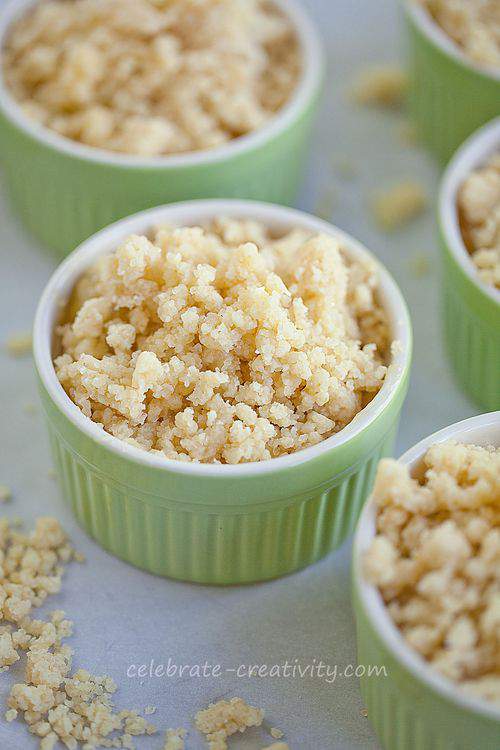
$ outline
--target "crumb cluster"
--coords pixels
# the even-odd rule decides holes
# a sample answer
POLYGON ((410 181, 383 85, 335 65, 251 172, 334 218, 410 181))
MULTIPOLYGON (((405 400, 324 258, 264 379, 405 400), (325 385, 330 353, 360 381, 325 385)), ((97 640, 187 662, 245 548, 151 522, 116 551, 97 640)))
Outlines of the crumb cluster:
POLYGON ((464 53, 473 61, 480 64, 491 66, 500 67, 500 5, 498 0, 419 0, 424 3, 435 20, 452 40, 463 49, 464 53))
POLYGON ((185 738, 188 732, 183 728, 178 728, 176 729, 168 729, 166 733, 164 746, 162 750, 185 750, 185 738))
POLYGON ((406 96, 408 84, 407 73, 400 66, 393 64, 378 64, 366 68, 360 72, 354 82, 352 90, 352 98, 356 104, 392 108, 397 108, 403 104, 406 96))
POLYGON ((378 270, 373 262, 349 261, 334 237, 295 230, 274 239, 261 223, 217 218, 208 228, 161 228, 151 239, 133 235, 91 268, 77 284, 68 307, 67 322, 59 328, 62 354, 55 359, 56 374, 69 396, 89 418, 120 439, 170 458, 186 461, 236 463, 268 459, 313 445, 343 428, 381 388, 387 368, 383 361, 391 346, 385 313, 377 301, 378 270))
POLYGON ((5 485, 1 484, 0 485, 0 502, 2 503, 6 502, 11 499, 12 495, 12 493, 9 487, 5 485))
POLYGON ((263 711, 247 704, 243 699, 236 697, 228 701, 222 700, 209 705, 207 709, 199 711, 194 718, 196 727, 206 738, 209 750, 227 750, 227 738, 238 732, 244 732, 247 728, 261 726, 264 716, 263 711))
POLYGON ((18 332, 10 335, 6 342, 5 347, 8 354, 13 357, 22 357, 32 352, 32 336, 31 332, 18 332))
POLYGON ((262 127, 287 102, 297 84, 301 66, 299 44, 289 19, 267 0, 74 0, 45 0, 18 20, 9 32, 3 52, 3 74, 9 90, 29 116, 66 137, 94 147, 122 153, 153 156, 210 149, 262 127))
POLYGON ((52 750, 60 740, 69 750, 79 747, 89 750, 99 746, 134 749, 134 735, 152 734, 156 729, 135 711, 114 712, 111 695, 117 689, 110 677, 95 677, 82 668, 71 674, 72 650, 63 640, 72 633, 72 624, 61 610, 55 610, 47 621, 31 617, 33 608, 42 605, 47 597, 59 591, 65 564, 80 557, 70 546, 64 532, 56 519, 43 516, 36 521, 35 529, 29 534, 20 533, 4 518, 0 519, 0 553, 1 561, 0 600, 0 669, 4 671, 17 662, 25 651, 24 681, 13 684, 8 699, 8 709, 4 717, 10 722, 22 715, 31 732, 40 739, 40 750, 52 750))
POLYGON ((496 152, 484 166, 472 172, 463 183, 458 194, 458 206, 460 220, 464 241, 478 270, 478 274, 481 280, 486 283, 500 289, 500 152, 496 152))
POLYGON ((408 468, 393 460, 384 460, 380 463, 374 489, 374 497, 377 507, 377 534, 364 559, 365 572, 370 581, 378 586, 391 616, 409 645, 425 658, 434 668, 472 694, 500 704, 500 450, 450 442, 433 445, 424 456, 425 474, 420 482, 410 476, 408 468))
POLYGON ((372 208, 374 217, 380 228, 386 231, 393 231, 402 227, 424 212, 428 203, 427 197, 423 186, 415 180, 409 179, 400 182, 388 188, 377 189, 374 193, 372 199, 372 208))

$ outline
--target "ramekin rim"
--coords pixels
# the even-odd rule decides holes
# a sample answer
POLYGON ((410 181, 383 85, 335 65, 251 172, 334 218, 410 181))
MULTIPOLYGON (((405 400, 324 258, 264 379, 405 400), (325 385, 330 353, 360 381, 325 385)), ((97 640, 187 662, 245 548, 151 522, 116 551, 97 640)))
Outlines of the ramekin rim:
MULTIPOLYGON (((0 110, 16 127, 47 147, 79 160, 117 168, 164 170, 205 166, 226 161, 253 151, 277 137, 288 129, 301 115, 320 88, 325 64, 325 53, 321 37, 310 16, 297 0, 272 0, 292 21, 300 43, 304 64, 302 74, 294 92, 282 108, 263 127, 215 148, 154 157, 145 157, 109 151, 79 143, 63 136, 29 118, 5 86, 0 63, 0 110)), ((0 12, 0 59, 5 36, 12 22, 31 6, 37 4, 40 0, 9 0, 0 12)))
MULTIPOLYGON (((500 721, 500 709, 479 698, 462 693, 454 684, 436 671, 415 651, 406 643, 397 626, 390 616, 381 595, 376 586, 367 581, 362 570, 362 558, 375 534, 375 523, 376 513, 373 498, 371 495, 364 506, 355 531, 353 543, 353 581, 363 609, 371 625, 394 658, 400 663, 417 679, 449 701, 466 710, 500 721)), ((464 440, 471 434, 470 441, 479 440, 478 430, 500 428, 500 410, 475 416, 450 425, 426 437, 405 452, 398 460, 403 463, 412 466, 420 460, 431 445, 451 439, 464 440)))
POLYGON ((417 0, 404 0, 406 9, 412 20, 425 35, 444 53, 458 63, 490 80, 497 81, 500 83, 500 70, 494 66, 482 65, 470 59, 457 43, 453 41, 432 17, 428 10, 417 0))
POLYGON ((381 262, 359 242, 338 228, 318 218, 301 211, 273 204, 244 200, 209 199, 179 202, 146 210, 116 222, 87 239, 59 265, 47 283, 39 301, 34 322, 33 345, 35 365, 43 385, 53 402, 77 428, 99 444, 121 456, 152 468, 183 474, 202 476, 244 477, 271 473, 313 460, 351 440, 382 414, 402 385, 410 367, 412 348, 412 332, 410 316, 403 296, 392 276, 381 262), (393 340, 401 343, 393 349, 391 362, 382 387, 369 404, 342 430, 318 444, 293 453, 263 461, 232 465, 208 464, 193 462, 186 463, 156 455, 130 445, 106 432, 82 413, 67 395, 56 377, 51 352, 52 321, 63 298, 87 266, 98 256, 115 248, 120 239, 133 231, 145 231, 159 222, 169 219, 177 223, 204 222, 217 215, 249 217, 285 227, 302 226, 337 237, 353 255, 370 258, 376 263, 380 274, 380 290, 392 318, 393 340))
POLYGON ((482 281, 465 244, 460 227, 457 208, 457 193, 464 180, 472 171, 481 166, 489 155, 500 149, 500 115, 475 131, 458 149, 449 162, 441 179, 438 200, 439 221, 441 230, 448 248, 464 273, 482 293, 495 302, 500 304, 500 290, 482 281))

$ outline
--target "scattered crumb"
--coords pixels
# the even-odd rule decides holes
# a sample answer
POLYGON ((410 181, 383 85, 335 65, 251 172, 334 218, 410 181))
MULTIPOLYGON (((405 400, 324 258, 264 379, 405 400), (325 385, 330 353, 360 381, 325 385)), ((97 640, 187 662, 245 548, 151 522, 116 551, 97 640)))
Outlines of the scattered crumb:
POLYGON ((6 502, 11 499, 12 495, 10 488, 5 485, 0 485, 0 502, 6 502))
POLYGON ((47 473, 48 477, 51 479, 57 479, 57 474, 55 470, 53 469, 49 469, 47 473))
POLYGON ((500 448, 488 448, 449 441, 431 446, 423 458, 425 475, 414 480, 406 466, 388 458, 379 463, 373 494, 377 509, 377 533, 364 559, 365 571, 369 580, 379 588, 391 616, 409 646, 445 677, 455 682, 462 689, 500 705, 500 514, 500 448))
POLYGON ((288 744, 283 742, 277 742, 263 748, 263 750, 290 750, 288 744))
POLYGON ((413 276, 418 279, 428 276, 431 270, 431 263, 429 257, 424 252, 419 252, 414 254, 410 260, 410 269, 413 276))
POLYGON ((320 194, 317 204, 313 211, 315 215, 324 220, 330 222, 334 211, 337 195, 336 189, 330 185, 320 194))
POLYGON ((155 713, 157 709, 155 706, 146 706, 144 710, 145 715, 151 715, 155 713))
POLYGON ((500 16, 498 0, 419 0, 426 6, 436 22, 443 30, 464 52, 471 60, 479 64, 500 68, 500 16))
POLYGON ((31 332, 19 332, 21 333, 12 334, 6 341, 5 347, 8 354, 13 357, 22 357, 32 352, 32 336, 31 332))
POLYGON ((423 187, 420 183, 412 180, 407 180, 396 184, 390 188, 375 191, 372 200, 372 208, 374 217, 380 227, 386 231, 392 231, 402 227, 424 212, 427 205, 427 197, 423 187))
POLYGON ((333 172, 341 178, 345 180, 352 180, 358 175, 359 171, 356 165, 352 160, 345 156, 340 155, 332 157, 331 165, 333 172))
POLYGON ((110 696, 117 690, 114 682, 107 676, 95 677, 82 668, 71 675, 72 649, 63 642, 72 632, 73 624, 61 610, 53 611, 48 620, 32 619, 32 609, 41 606, 49 596, 60 591, 65 565, 78 557, 57 520, 49 517, 37 518, 34 530, 28 534, 19 533, 7 519, 0 517, 0 555, 2 559, 2 578, 0 584, 0 668, 4 671, 21 659, 21 653, 25 653, 23 677, 11 687, 7 702, 6 721, 12 721, 21 713, 31 733, 40 738, 40 750, 51 750, 60 740, 69 750, 107 746, 134 750, 133 736, 153 733, 157 730, 135 711, 115 711, 110 696))
POLYGON ((184 738, 185 738, 187 733, 185 729, 181 728, 176 729, 169 729, 166 733, 165 742, 163 750, 184 750, 185 746, 184 738))
POLYGON ((365 707, 365 709, 362 709, 361 712, 360 712, 363 717, 368 717, 368 711, 365 707))
POLYGON ((270 730, 270 735, 275 739, 281 739, 284 735, 283 731, 282 731, 278 728, 272 727, 270 730))
POLYGON ((244 732, 247 728, 261 725, 264 717, 263 711, 247 704, 243 699, 236 697, 228 701, 221 700, 198 712, 195 717, 195 724, 198 731, 205 735, 210 750, 226 750, 227 746, 226 739, 237 732, 244 732))
POLYGON ((24 412, 30 415, 33 415, 37 413, 37 407, 35 404, 31 403, 26 403, 24 406, 24 412))
POLYGON ((402 105, 406 95, 408 83, 406 72, 399 66, 394 64, 383 64, 370 66, 357 75, 351 90, 351 97, 355 103, 365 106, 375 106, 389 108, 396 108, 402 105))

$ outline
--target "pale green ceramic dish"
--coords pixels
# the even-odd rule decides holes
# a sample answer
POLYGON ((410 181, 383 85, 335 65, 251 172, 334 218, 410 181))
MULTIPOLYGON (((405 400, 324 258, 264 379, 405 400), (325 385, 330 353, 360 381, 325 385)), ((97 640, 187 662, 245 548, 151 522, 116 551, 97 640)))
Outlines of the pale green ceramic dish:
MULTIPOLYGON (((322 43, 308 16, 294 0, 276 0, 293 22, 299 38, 304 62, 303 73, 296 91, 282 111, 265 127, 215 150, 148 159, 107 152, 70 141, 28 119, 6 90, 0 77, 0 160, 11 201, 24 224, 39 241, 63 257, 94 232, 120 218, 149 207, 187 199, 219 197, 257 199, 289 205, 295 199, 319 97, 323 67, 322 43)), ((11 22, 32 4, 34 0, 11 0, 0 14, 0 47, 11 22)))
POLYGON ((446 163, 463 141, 479 127, 500 114, 500 69, 482 67, 471 61, 435 22, 418 0, 403 0, 408 32, 409 54, 410 92, 409 102, 411 115, 417 127, 419 138, 442 163, 446 163))
MULTIPOLYGON (((500 710, 492 705, 462 693, 450 682, 429 667, 422 658, 407 645, 388 613, 378 590, 367 582, 363 575, 362 559, 375 534, 375 510, 373 501, 369 500, 362 513, 355 536, 353 564, 353 595, 357 626, 358 664, 385 667, 385 673, 361 677, 361 689, 368 714, 384 750, 498 750, 500 733, 500 710)), ((414 475, 418 476, 423 455, 431 444, 453 438, 468 443, 500 445, 500 411, 464 421, 430 436, 405 454, 400 460, 411 467, 414 475)))
POLYGON ((203 223, 218 215, 256 218, 279 232, 295 226, 335 235, 351 256, 366 256, 367 251, 353 239, 323 221, 291 209, 250 202, 224 201, 201 201, 162 207, 121 221, 88 240, 59 267, 46 288, 39 305, 34 328, 34 353, 42 402, 64 498, 83 527, 108 550, 131 563, 158 574, 186 580, 216 584, 243 583, 277 577, 311 564, 335 548, 351 533, 370 487, 379 457, 390 454, 406 392, 411 354, 411 327, 404 299, 389 274, 380 266, 380 300, 387 310, 394 338, 398 340, 385 383, 371 403, 341 432, 316 446, 294 454, 262 462, 232 466, 190 464, 164 459, 125 444, 85 417, 60 386, 51 359, 57 345, 53 333, 56 319, 76 280, 95 258, 114 249, 122 238, 132 232, 143 233, 160 222, 181 224, 203 223))
POLYGON ((463 241, 457 211, 457 192, 466 177, 475 169, 483 164, 491 154, 500 149, 500 117, 475 134, 463 145, 449 164, 442 181, 439 202, 440 239, 442 262, 441 283, 442 287, 441 300, 445 342, 450 363, 461 387, 481 408, 488 410, 500 409, 500 291, 480 281, 477 272, 463 241))

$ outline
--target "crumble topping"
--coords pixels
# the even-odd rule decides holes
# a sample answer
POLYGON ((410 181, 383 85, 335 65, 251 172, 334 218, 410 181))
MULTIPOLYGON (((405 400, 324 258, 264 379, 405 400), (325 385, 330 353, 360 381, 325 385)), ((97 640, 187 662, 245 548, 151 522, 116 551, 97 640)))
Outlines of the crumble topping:
POLYGON ((463 183, 458 194, 458 208, 463 238, 466 246, 478 271, 479 278, 485 283, 500 289, 500 152, 496 152, 484 166, 472 172, 463 183))
POLYGON ((420 0, 427 8, 437 23, 445 32, 463 51, 472 61, 484 65, 500 67, 500 6, 497 0, 420 0))
POLYGON ((382 387, 390 344, 387 320, 377 298, 377 267, 371 262, 349 261, 336 239, 296 229, 276 238, 259 222, 217 219, 208 227, 160 228, 150 239, 134 235, 123 241, 116 251, 100 259, 77 284, 67 309, 67 322, 59 328, 62 353, 55 361, 56 374, 69 396, 87 416, 119 439, 169 458, 187 461, 235 463, 273 458, 315 444, 345 427, 382 387))
POLYGON ((379 588, 391 616, 411 648, 415 649, 432 667, 470 693, 500 704, 500 450, 450 442, 433 445, 424 456, 425 474, 420 482, 410 476, 408 468, 394 460, 380 461, 373 494, 377 507, 377 534, 364 560, 365 572, 370 581, 379 588))
POLYGON ((48 0, 39 3, 12 26, 3 51, 3 74, 9 90, 28 116, 66 137, 94 147, 122 153, 153 156, 210 149, 262 127, 287 102, 297 84, 301 65, 298 41, 289 19, 267 0, 48 0))

